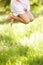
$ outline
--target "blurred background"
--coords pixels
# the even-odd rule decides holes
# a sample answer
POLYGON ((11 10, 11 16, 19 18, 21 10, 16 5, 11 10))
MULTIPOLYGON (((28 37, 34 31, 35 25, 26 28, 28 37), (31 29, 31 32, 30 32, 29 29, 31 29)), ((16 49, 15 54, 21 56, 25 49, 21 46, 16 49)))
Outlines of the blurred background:
POLYGON ((6 21, 8 22, 4 21, 4 19, 10 12, 10 1, 12 0, 0 0, 0 65, 43 65, 43 0, 30 0, 30 5, 31 9, 30 10, 34 16, 35 17, 34 21, 29 23, 30 24, 25 24, 21 23, 18 21, 14 23, 13 23, 12 27, 11 27, 9 22, 12 22, 10 21, 6 21))
MULTIPOLYGON (((37 17, 41 15, 43 15, 43 0, 30 0, 30 2, 31 10, 35 17, 37 17)), ((10 0, 0 0, 0 14, 5 14, 10 12, 10 0)))

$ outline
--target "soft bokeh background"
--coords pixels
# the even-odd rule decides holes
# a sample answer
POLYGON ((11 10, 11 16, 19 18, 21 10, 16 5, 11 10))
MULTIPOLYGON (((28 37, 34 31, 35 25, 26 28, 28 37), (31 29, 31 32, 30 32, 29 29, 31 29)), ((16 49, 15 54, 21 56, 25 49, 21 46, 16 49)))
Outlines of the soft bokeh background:
MULTIPOLYGON (((35 17, 40 16, 38 15, 43 15, 43 0, 30 0, 31 10, 35 17)), ((8 13, 10 12, 10 0, 0 0, 0 14, 3 13, 5 14, 5 12, 8 13)))
POLYGON ((30 0, 30 4, 31 8, 30 10, 34 16, 35 17, 34 21, 28 24, 25 24, 21 23, 18 21, 15 22, 11 28, 10 24, 10 21, 5 22, 4 19, 10 12, 10 0, 0 0, 0 65, 43 65, 43 0, 30 0))

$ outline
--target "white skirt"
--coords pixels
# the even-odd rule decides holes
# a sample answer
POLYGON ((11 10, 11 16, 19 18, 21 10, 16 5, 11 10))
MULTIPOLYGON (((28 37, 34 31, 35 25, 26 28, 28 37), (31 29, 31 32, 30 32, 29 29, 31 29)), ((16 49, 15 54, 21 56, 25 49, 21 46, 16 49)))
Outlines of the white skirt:
POLYGON ((20 3, 15 0, 11 0, 11 12, 12 12, 14 16, 19 16, 17 15, 25 13, 24 9, 25 11, 25 8, 28 12, 30 9, 30 7, 29 0, 20 0, 21 2, 20 3))

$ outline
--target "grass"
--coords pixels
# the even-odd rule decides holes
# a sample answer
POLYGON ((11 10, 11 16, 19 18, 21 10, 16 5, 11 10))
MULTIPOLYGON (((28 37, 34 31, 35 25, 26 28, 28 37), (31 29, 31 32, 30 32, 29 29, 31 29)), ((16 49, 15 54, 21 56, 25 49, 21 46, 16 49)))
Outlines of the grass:
POLYGON ((43 16, 43 5, 36 6, 34 5, 32 6, 31 7, 31 11, 33 14, 35 18, 36 16, 36 18, 40 16, 43 16))
MULTIPOLYGON (((38 18, 37 18, 32 22, 26 25, 21 23, 14 23, 12 27, 10 27, 9 23, 7 23, 9 24, 3 22, 3 20, 0 19, 0 22, 2 22, 0 25, 0 65, 43 65, 43 16, 42 16, 38 18)), ((2 19, 4 18, 2 17, 1 17, 2 19)))

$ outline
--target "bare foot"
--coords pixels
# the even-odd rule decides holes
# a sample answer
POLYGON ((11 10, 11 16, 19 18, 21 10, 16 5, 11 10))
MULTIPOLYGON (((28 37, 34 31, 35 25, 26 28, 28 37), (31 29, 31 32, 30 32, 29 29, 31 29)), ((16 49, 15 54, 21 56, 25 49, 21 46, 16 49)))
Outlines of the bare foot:
POLYGON ((10 22, 11 28, 13 23, 14 23, 15 19, 11 19, 11 24, 10 22))
POLYGON ((4 20, 7 21, 13 18, 11 17, 12 13, 11 12, 9 15, 8 14, 4 20))

